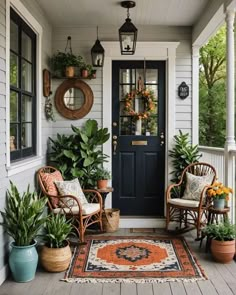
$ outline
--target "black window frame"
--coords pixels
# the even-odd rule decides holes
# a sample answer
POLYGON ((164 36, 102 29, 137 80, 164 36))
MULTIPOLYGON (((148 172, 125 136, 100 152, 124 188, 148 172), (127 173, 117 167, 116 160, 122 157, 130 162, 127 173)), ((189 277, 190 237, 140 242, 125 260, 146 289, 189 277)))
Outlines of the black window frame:
POLYGON ((16 13, 12 7, 10 9, 10 20, 14 22, 18 28, 18 52, 16 52, 10 48, 10 54, 12 53, 17 56, 18 66, 18 85, 17 87, 10 84, 10 93, 15 92, 18 98, 17 109, 18 118, 16 122, 10 122, 10 131, 12 126, 17 126, 17 138, 15 139, 18 143, 18 146, 16 150, 10 150, 10 158, 11 162, 22 160, 28 157, 35 156, 36 154, 37 125, 37 110, 36 87, 36 46, 37 38, 36 34, 22 18, 16 13), (26 62, 31 64, 32 68, 31 77, 32 87, 31 91, 24 90, 22 84, 22 61, 26 61, 26 62), (22 56, 22 31, 32 40, 31 57, 32 55, 31 61, 22 56), (23 121, 22 116, 22 102, 24 96, 31 97, 31 121, 23 121), (22 136, 23 124, 31 124, 31 129, 32 147, 22 147, 22 140, 23 142, 22 136))

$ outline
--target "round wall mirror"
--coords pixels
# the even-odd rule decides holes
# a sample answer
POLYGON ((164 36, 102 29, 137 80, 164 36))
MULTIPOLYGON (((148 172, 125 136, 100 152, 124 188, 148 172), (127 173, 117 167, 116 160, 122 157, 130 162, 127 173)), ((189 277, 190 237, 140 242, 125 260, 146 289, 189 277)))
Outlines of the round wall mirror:
POLYGON ((63 82, 58 88, 55 94, 55 105, 58 111, 62 116, 73 120, 83 118, 90 111, 93 104, 94 96, 93 98, 93 93, 90 87, 84 82, 78 79, 74 80, 75 79, 68 79, 63 82))

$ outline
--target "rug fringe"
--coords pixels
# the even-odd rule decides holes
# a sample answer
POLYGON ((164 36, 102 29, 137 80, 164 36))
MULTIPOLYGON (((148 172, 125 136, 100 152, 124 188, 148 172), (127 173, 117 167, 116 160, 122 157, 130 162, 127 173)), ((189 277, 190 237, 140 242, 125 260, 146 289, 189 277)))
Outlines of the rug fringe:
POLYGON ((149 279, 128 278, 106 279, 100 278, 96 279, 94 278, 69 278, 59 280, 62 281, 70 283, 135 283, 139 284, 150 283, 157 283, 176 282, 182 282, 186 283, 190 282, 193 283, 197 281, 207 280, 203 277, 200 278, 147 278, 149 279))

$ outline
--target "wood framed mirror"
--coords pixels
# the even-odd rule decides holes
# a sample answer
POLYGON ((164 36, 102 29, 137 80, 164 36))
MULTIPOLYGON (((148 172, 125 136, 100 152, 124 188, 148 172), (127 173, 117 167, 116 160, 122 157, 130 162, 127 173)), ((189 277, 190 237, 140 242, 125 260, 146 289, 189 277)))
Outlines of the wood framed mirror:
POLYGON ((90 87, 84 82, 78 79, 67 79, 58 87, 55 96, 55 105, 58 111, 63 117, 74 120, 82 118, 89 113, 92 107, 94 99, 93 93, 90 87))

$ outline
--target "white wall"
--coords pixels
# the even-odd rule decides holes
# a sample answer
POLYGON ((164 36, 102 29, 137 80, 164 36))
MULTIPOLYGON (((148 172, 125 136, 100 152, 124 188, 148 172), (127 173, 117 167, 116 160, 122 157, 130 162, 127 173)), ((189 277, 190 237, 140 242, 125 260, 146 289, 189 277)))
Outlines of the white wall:
MULTIPOLYGON (((35 185, 35 171, 39 168, 36 167, 14 175, 9 178, 8 176, 6 154, 6 105, 9 101, 9 97, 6 96, 6 87, 10 87, 6 85, 6 4, 5 0, 0 0, 0 210, 4 210, 5 204, 6 190, 9 186, 9 180, 11 179, 20 191, 26 190, 28 184, 31 184, 31 190, 33 190, 35 185)), ((43 29, 42 56, 42 68, 46 67, 48 58, 51 54, 51 27, 42 11, 38 5, 34 0, 23 0, 21 1, 33 16, 41 25, 43 29)), ((3 232, 3 228, 0 226, 0 285, 5 278, 6 272, 5 265, 7 261, 6 252, 8 248, 8 240, 6 236, 3 232)), ((37 97, 41 101, 42 107, 42 144, 43 154, 45 154, 46 148, 46 142, 48 137, 51 133, 51 123, 46 122, 44 114, 44 97, 37 97)), ((41 162, 45 162, 45 157, 41 162)))
MULTIPOLYGON (((162 27, 151 26, 147 27, 138 27, 138 41, 177 41, 181 43, 177 49, 176 62, 176 120, 175 124, 176 128, 176 133, 180 129, 191 134, 191 130, 192 120, 191 115, 192 109, 191 105, 192 101, 191 96, 191 85, 192 81, 191 68, 192 59, 191 58, 191 44, 192 32, 190 27, 162 27), (179 99, 177 95, 177 89, 183 80, 190 86, 190 96, 184 100, 179 99)), ((66 44, 67 36, 72 36, 72 49, 73 53, 81 55, 86 59, 88 63, 91 63, 90 51, 96 39, 96 28, 86 27, 80 28, 75 27, 71 28, 53 28, 52 47, 53 52, 60 50, 64 51, 66 44)), ((91 118, 98 120, 99 124, 101 124, 102 114, 102 73, 99 69, 96 80, 86 80, 85 82, 90 85, 94 93, 95 100, 91 111, 87 116, 80 120, 72 121, 64 118, 55 111, 57 120, 52 126, 54 137, 58 132, 71 133, 70 125, 73 124, 80 127, 86 119, 91 118)), ((118 41, 118 28, 114 27, 99 27, 99 38, 102 45, 102 41, 118 41)), ((62 82, 62 80, 53 80, 53 96, 55 93, 56 89, 62 82)), ((139 46, 137 41, 137 47, 139 46)))

